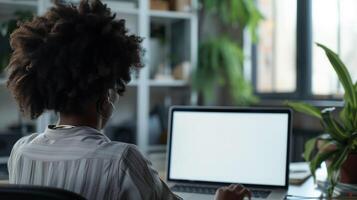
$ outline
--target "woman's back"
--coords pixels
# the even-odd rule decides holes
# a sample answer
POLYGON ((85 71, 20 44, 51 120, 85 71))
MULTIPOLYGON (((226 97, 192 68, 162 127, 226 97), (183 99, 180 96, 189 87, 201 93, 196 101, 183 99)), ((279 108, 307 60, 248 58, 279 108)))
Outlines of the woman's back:
MULTIPOLYGON (((125 20, 117 19, 114 13, 103 4, 101 0, 81 0, 78 6, 60 1, 56 1, 55 5, 44 14, 22 24, 12 33, 10 42, 13 52, 7 69, 9 74, 7 85, 22 112, 35 119, 47 111, 53 111, 58 114, 59 118, 56 126, 49 127, 44 133, 27 136, 19 140, 14 146, 8 163, 10 183, 51 186, 67 189, 80 194, 88 199, 131 199, 135 200, 148 199, 178 199, 159 178, 157 174, 135 146, 111 141, 97 130, 103 129, 113 113, 118 96, 123 95, 132 76, 131 72, 139 70, 143 65, 141 58, 142 51, 141 46, 142 38, 129 33, 125 26, 125 20)), ((226 190, 230 190, 231 199, 243 193, 242 186, 239 191, 233 188, 224 188, 217 193, 224 200, 226 190)))
POLYGON ((95 129, 88 127, 74 127, 67 129, 54 129, 48 128, 43 134, 32 134, 21 139, 15 144, 8 163, 9 167, 10 183, 38 185, 48 186, 66 189, 80 194, 88 199, 177 199, 159 178, 156 171, 150 168, 150 165, 134 145, 111 141, 105 136, 95 129))

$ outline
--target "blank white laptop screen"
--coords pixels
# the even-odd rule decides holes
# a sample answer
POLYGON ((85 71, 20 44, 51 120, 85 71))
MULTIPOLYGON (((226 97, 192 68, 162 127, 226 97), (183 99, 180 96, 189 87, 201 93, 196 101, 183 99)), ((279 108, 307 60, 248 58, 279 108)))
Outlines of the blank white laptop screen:
POLYGON ((169 175, 170 179, 181 180, 188 180, 212 182, 253 184, 260 185, 281 186, 285 185, 287 151, 288 123, 289 118, 287 113, 258 113, 210 112, 188 111, 174 111, 172 121, 170 170, 169 175))

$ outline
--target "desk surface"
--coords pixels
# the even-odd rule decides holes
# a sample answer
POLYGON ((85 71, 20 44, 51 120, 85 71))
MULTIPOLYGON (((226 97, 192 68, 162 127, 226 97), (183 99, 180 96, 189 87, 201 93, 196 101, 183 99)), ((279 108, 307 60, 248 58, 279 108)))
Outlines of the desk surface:
MULTIPOLYGON (((317 187, 312 177, 309 177, 303 184, 299 185, 289 185, 288 195, 297 196, 294 198, 292 197, 287 199, 303 199, 301 198, 296 198, 299 197, 307 197, 316 198, 320 197, 322 193, 317 187)), ((153 165, 154 169, 158 170, 160 177, 164 180, 166 180, 166 174, 165 163, 166 163, 164 154, 156 154, 152 155, 149 155, 149 159, 150 159, 153 165)), ((322 180, 326 178, 326 168, 321 168, 323 169, 318 170, 316 174, 319 180, 322 180)))
MULTIPOLYGON (((289 185, 288 195, 313 198, 313 197, 317 198, 321 196, 322 192, 321 191, 317 189, 317 187, 314 183, 314 181, 312 177, 310 177, 310 178, 300 185, 289 185)), ((294 199, 298 199, 296 198, 291 198, 294 199)))
MULTIPOLYGON (((291 184, 289 186, 288 195, 291 195, 297 197, 292 199, 297 199, 298 196, 303 197, 313 198, 317 198, 321 196, 323 192, 317 188, 317 186, 314 182, 313 178, 311 177, 306 180, 306 181, 299 185, 295 185, 291 184)), ((316 171, 316 176, 318 180, 322 181, 326 180, 327 176, 327 170, 325 164, 323 164, 321 168, 316 171)), ((308 165, 307 168, 309 170, 308 165)))

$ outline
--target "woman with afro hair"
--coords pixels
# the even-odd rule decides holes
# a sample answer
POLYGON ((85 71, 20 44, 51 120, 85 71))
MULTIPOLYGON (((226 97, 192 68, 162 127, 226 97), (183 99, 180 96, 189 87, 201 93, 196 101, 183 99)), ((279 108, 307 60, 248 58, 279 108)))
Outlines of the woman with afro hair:
MULTIPOLYGON (((99 131, 104 127, 113 110, 113 104, 125 90, 132 71, 137 71, 142 67, 141 58, 141 38, 137 36, 128 34, 124 20, 117 20, 110 10, 98 0, 90 2, 82 0, 78 7, 57 1, 55 6, 42 16, 36 17, 32 20, 19 25, 18 29, 11 35, 11 45, 13 52, 7 69, 9 74, 7 85, 17 102, 22 112, 34 119, 47 110, 55 111, 60 116, 56 125, 49 125, 43 133, 35 133, 21 138, 14 146, 8 162, 9 176, 9 182, 15 184, 25 184, 47 186, 61 188, 75 192, 89 199, 138 199, 181 199, 174 195, 139 151, 135 145, 111 141, 99 131)), ((249 195, 249 191, 237 184, 217 190, 216 199, 243 199, 244 195, 249 195)))

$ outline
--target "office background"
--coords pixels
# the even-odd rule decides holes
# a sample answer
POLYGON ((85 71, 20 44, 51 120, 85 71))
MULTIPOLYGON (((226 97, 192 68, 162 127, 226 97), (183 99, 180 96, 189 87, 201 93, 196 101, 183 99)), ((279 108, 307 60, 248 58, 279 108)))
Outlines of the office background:
MULTIPOLYGON (((164 152, 166 148, 168 108, 172 105, 247 106, 284 106, 285 100, 303 100, 320 107, 343 105, 342 98, 343 90, 323 51, 316 46, 315 42, 323 43, 338 53, 346 64, 351 73, 353 80, 357 81, 357 52, 354 47, 357 40, 357 0, 254 0, 257 9, 253 14, 259 18, 255 36, 249 30, 250 26, 249 21, 245 29, 232 27, 227 31, 227 24, 220 26, 216 16, 220 12, 206 8, 203 12, 201 0, 106 0, 107 5, 116 13, 117 18, 125 19, 129 31, 144 38, 143 47, 145 51, 143 55, 145 66, 138 74, 133 74, 133 79, 129 84, 127 91, 119 100, 114 114, 104 132, 112 139, 137 144, 142 151, 148 154, 152 152, 164 152), (205 79, 196 79, 202 63, 202 55, 210 55, 209 41, 218 41, 220 45, 228 40, 219 40, 226 31, 241 48, 237 55, 242 57, 242 67, 238 71, 245 80, 240 80, 240 75, 235 77, 241 81, 236 84, 249 83, 241 90, 229 84, 212 83, 216 76, 225 77, 214 71, 205 79), (239 101, 239 98, 248 98, 248 101, 239 101), (210 94, 206 96, 207 86, 210 94)), ((14 100, 6 88, 6 72, 0 74, 0 156, 7 157, 15 140, 22 136, 36 131, 40 132, 50 123, 55 123, 57 118, 55 113, 48 112, 36 120, 29 120, 21 115, 14 100)), ((44 13, 53 3, 49 0, 0 0, 1 45, 0 52, 2 56, 6 50, 6 31, 11 20, 44 13)), ((306 140, 321 133, 322 129, 318 121, 301 114, 295 114, 292 142, 292 161, 302 161, 301 154, 306 140)), ((206 62, 214 62, 209 56, 206 62)), ((228 42, 226 48, 230 47, 228 42)))

